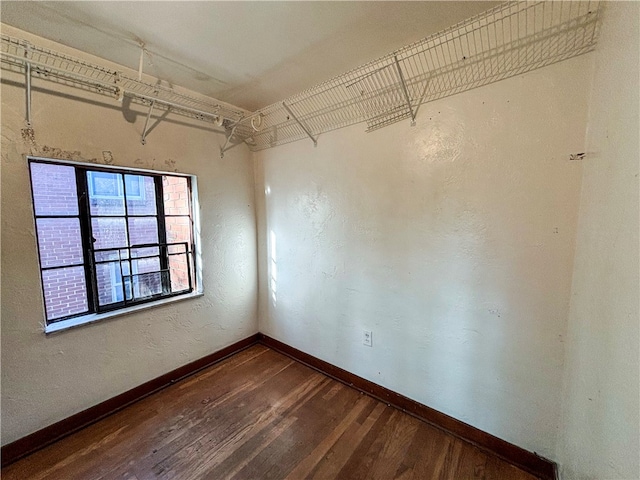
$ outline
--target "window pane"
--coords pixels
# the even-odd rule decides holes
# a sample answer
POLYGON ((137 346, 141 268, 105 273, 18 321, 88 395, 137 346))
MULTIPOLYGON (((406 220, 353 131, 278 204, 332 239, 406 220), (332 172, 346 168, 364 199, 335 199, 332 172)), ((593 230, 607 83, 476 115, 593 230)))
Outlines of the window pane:
POLYGON ((132 260, 133 276, 132 275, 133 289, 133 294, 136 299, 139 299, 163 293, 162 282, 162 277, 163 273, 160 272, 160 261, 159 257, 132 260))
POLYGON ((162 284, 162 278, 167 272, 152 272, 150 273, 134 274, 132 278, 134 299, 137 300, 163 293, 162 284))
POLYGON ((123 218, 92 218, 92 229, 93 237, 96 240, 93 245, 93 248, 97 250, 99 249, 125 247, 127 246, 127 237, 125 219, 123 218))
POLYGON ((119 216, 125 214, 124 201, 123 174, 97 171, 87 171, 87 177, 89 196, 90 210, 92 215, 119 216))
POLYGON ((121 267, 123 283, 123 286, 127 301, 128 300, 132 300, 132 292, 131 265, 129 261, 120 263, 121 267))
POLYGON ((167 238, 167 243, 186 242, 191 242, 191 223, 189 217, 167 217, 165 221, 167 238))
POLYGON ((51 270, 46 270, 42 272, 45 300, 48 320, 52 320, 71 315, 80 314, 88 310, 84 267, 70 267, 51 270))
POLYGON ((186 253, 188 249, 186 244, 177 244, 175 245, 169 245, 168 248, 168 253, 171 254, 182 253, 186 253))
POLYGON ((78 207, 75 171, 74 167, 62 165, 56 165, 31 162, 31 176, 33 196, 35 211, 35 215, 78 215, 78 207))
POLYGON ((39 218, 37 222, 38 241, 42 268, 79 264, 83 264, 83 257, 79 219, 77 218, 39 218))
POLYGON ((99 305, 106 305, 124 301, 124 290, 127 285, 127 281, 123 281, 123 277, 129 274, 129 267, 128 262, 113 262, 100 264, 96 264, 97 293, 99 305))
POLYGON ((136 245, 153 244, 158 243, 158 234, 157 221, 156 217, 143 217, 137 218, 133 217, 128 219, 129 225, 129 237, 131 245, 136 245))
POLYGON ((153 257, 136 260, 132 260, 133 268, 133 272, 139 274, 143 273, 156 272, 160 270, 160 264, 159 257, 153 257))
POLYGON ((94 253, 95 261, 99 262, 111 260, 115 260, 116 261, 126 259, 128 258, 128 249, 112 249, 114 250, 109 250, 97 252, 94 253))
POLYGON ((127 206, 127 211, 129 215, 156 215, 156 206, 155 185, 154 178, 149 176, 133 175, 125 175, 127 206))
POLYGON ((188 263, 187 254, 184 255, 173 255, 169 256, 169 265, 171 284, 171 292, 177 292, 189 289, 188 263))
POLYGON ((165 215, 189 215, 189 191, 186 177, 163 176, 163 194, 165 215))
POLYGON ((141 248, 132 248, 131 250, 131 254, 133 258, 140 257, 154 256, 158 256, 159 254, 159 248, 157 247, 143 247, 141 248))

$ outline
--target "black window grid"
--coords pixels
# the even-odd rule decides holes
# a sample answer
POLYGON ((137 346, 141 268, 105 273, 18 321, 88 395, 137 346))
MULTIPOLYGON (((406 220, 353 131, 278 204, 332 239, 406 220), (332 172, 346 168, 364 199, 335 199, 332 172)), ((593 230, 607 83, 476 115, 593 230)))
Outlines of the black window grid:
MULTIPOLYGON (((48 324, 83 316, 92 313, 100 313, 186 294, 194 291, 193 272, 195 268, 194 247, 194 227, 191 178, 187 176, 98 166, 88 166, 39 158, 28 158, 33 211, 36 225, 36 240, 40 270, 41 283, 44 291, 44 282, 43 271, 83 267, 85 279, 88 308, 84 311, 52 319, 48 318, 46 295, 43 295, 46 320, 48 324), (99 306, 95 264, 110 262, 95 262, 94 252, 143 248, 152 246, 159 247, 161 268, 158 272, 168 272, 163 290, 169 292, 132 301, 125 301, 99 306), (91 226, 91 218, 125 218, 127 242, 129 244, 129 218, 142 218, 149 217, 158 219, 158 239, 166 239, 165 218, 177 217, 188 218, 190 242, 160 242, 153 244, 138 244, 115 248, 93 249, 93 234, 91 226), (50 164, 73 167, 76 175, 76 187, 78 206, 78 214, 42 215, 36 214, 31 167, 32 163, 50 164), (37 224, 37 219, 78 218, 80 223, 83 262, 81 263, 42 267, 42 259, 37 224), (88 171, 101 171, 122 175, 125 215, 92 215, 90 211, 87 175, 88 171), (156 200, 156 214, 128 214, 125 175, 134 175, 154 177, 156 200), (188 215, 164 215, 163 177, 177 177, 186 179, 187 191, 188 215), (170 293, 170 279, 169 256, 186 255, 188 288, 170 293), (185 252, 170 253, 167 248, 174 245, 185 245, 185 252)), ((122 278, 132 278, 139 274, 122 275, 122 278)), ((146 258, 141 256, 128 259, 135 260, 146 258)))
POLYGON ((109 264, 118 263, 123 292, 123 301, 106 304, 101 306, 97 301, 96 306, 100 312, 107 311, 111 311, 125 307, 185 294, 193 291, 192 271, 192 265, 193 259, 191 245, 189 242, 173 242, 169 243, 158 243, 138 244, 130 246, 96 249, 91 249, 91 253, 94 265, 109 264), (168 257, 177 256, 184 256, 186 261, 188 286, 184 289, 173 292, 171 290, 171 272, 170 268, 162 268, 158 270, 135 274, 123 275, 122 262, 130 262, 147 259, 159 258, 159 254, 162 248, 166 248, 168 257), (133 298, 133 293, 135 289, 131 288, 132 294, 132 300, 128 300, 124 280, 129 279, 132 281, 134 277, 142 275, 156 274, 154 273, 166 274, 168 286, 165 286, 163 281, 162 293, 137 299, 133 298), (133 256, 131 251, 145 248, 158 248, 158 254, 150 255, 139 255, 133 256), (113 252, 117 253, 117 259, 113 258, 102 260, 96 260, 96 254, 102 253, 113 252), (182 246, 185 250, 174 252, 167 251, 173 246, 182 246), (122 253, 124 250, 128 251, 127 256, 123 258, 122 253))

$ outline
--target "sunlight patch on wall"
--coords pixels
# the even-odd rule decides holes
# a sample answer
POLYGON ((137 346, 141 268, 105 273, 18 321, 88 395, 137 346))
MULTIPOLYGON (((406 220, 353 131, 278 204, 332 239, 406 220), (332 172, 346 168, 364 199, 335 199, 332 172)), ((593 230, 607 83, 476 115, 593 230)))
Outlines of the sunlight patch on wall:
POLYGON ((269 241, 269 289, 271 293, 271 296, 274 307, 276 306, 277 300, 276 291, 277 293, 277 268, 276 245, 276 236, 272 229, 270 232, 269 241))

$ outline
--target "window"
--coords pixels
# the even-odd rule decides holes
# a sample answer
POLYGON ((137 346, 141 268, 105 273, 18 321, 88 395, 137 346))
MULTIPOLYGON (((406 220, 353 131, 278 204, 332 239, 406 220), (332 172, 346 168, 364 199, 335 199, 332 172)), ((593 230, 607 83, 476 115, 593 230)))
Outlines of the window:
POLYGON ((108 312, 147 302, 194 292, 195 244, 192 208, 192 177, 186 176, 53 161, 42 159, 29 159, 36 230, 47 324, 91 314, 108 312))

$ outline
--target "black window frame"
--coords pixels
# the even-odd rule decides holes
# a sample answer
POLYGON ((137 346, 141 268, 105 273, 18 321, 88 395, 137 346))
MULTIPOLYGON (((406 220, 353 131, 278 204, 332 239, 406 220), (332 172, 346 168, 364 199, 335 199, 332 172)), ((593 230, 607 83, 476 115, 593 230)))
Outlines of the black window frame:
POLYGON ((156 302, 170 298, 186 295, 198 291, 197 278, 196 238, 193 184, 191 175, 171 172, 162 172, 115 166, 108 166, 27 156, 31 198, 45 317, 46 324, 51 325, 64 321, 91 315, 115 312, 134 306, 156 302), (73 167, 75 175, 78 212, 74 215, 37 215, 32 174, 33 163, 73 167), (43 267, 37 221, 42 218, 79 218, 83 263, 43 267), (79 313, 49 319, 43 272, 52 270, 75 267, 84 267, 87 310, 79 313), (87 172, 104 172, 121 175, 123 183, 124 215, 97 215, 91 213, 89 198, 90 189, 87 172), (154 178, 156 214, 129 215, 126 192, 126 175, 145 176, 154 178), (133 261, 147 258, 159 258, 160 272, 165 271, 166 275, 160 275, 162 287, 161 293, 137 299, 133 298, 133 277, 157 272, 133 273, 133 261), (94 239, 91 222, 92 218, 105 218, 124 218, 128 246, 99 249, 93 249, 94 239), (101 305, 98 296, 97 264, 120 262, 123 301, 101 305), (176 177, 186 179, 187 189, 188 215, 166 214, 164 207, 164 198, 163 177, 176 177), (131 245, 129 233, 129 218, 148 218, 156 217, 158 243, 138 244, 131 245), (171 293, 169 257, 179 255, 186 256, 188 288, 171 293), (166 219, 172 217, 189 217, 189 242, 167 242, 166 219), (95 254, 102 251, 118 251, 119 260, 96 260, 95 254), (158 255, 132 256, 132 249, 158 248, 158 255), (127 299, 127 290, 124 277, 130 277, 132 299, 127 299), (122 275, 122 261, 129 262, 129 275, 122 275), (183 246, 185 250, 170 252, 173 246, 183 246), (128 255, 124 259, 120 257, 120 250, 128 250, 128 255))

